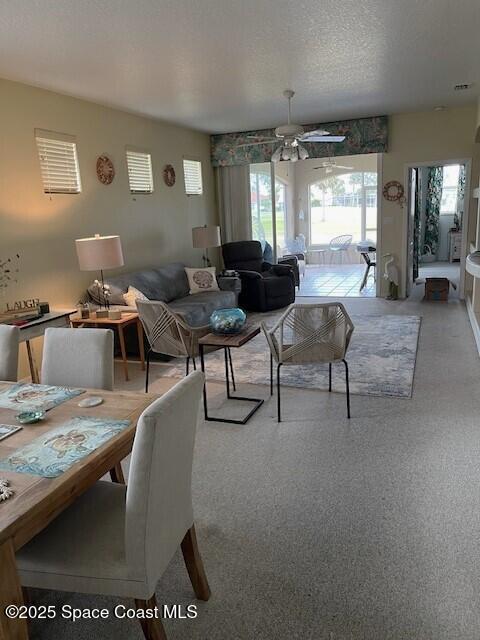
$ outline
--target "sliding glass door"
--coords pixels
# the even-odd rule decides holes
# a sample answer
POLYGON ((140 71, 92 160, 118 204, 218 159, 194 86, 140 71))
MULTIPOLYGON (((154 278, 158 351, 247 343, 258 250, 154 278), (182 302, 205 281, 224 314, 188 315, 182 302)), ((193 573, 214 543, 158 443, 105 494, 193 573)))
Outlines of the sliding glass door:
POLYGON ((271 167, 270 163, 250 164, 250 199, 252 226, 252 239, 261 241, 263 246, 267 241, 273 249, 275 245, 274 226, 273 222, 274 216, 274 207, 272 195, 272 188, 271 167))
POLYGON ((274 168, 270 163, 250 164, 250 196, 252 231, 252 239, 259 240, 265 248, 265 242, 271 247, 274 259, 281 255, 286 244, 288 204, 289 199, 288 184, 282 178, 274 176, 274 168))
POLYGON ((276 242, 277 252, 286 246, 287 225, 288 191, 288 186, 284 181, 277 177, 275 179, 275 218, 276 242))

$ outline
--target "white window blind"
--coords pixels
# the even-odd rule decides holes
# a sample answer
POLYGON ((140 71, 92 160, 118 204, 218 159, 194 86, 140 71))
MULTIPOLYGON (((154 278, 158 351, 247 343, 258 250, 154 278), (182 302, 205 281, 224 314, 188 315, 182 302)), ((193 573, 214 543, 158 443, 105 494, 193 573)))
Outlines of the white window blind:
POLYGON ((81 193, 81 183, 75 137, 44 131, 36 129, 35 135, 40 163, 43 185, 45 193, 81 193))
POLYGON ((184 159, 183 162, 184 173, 185 191, 187 195, 199 195, 203 193, 202 172, 201 162, 200 161, 184 159))
POLYGON ((152 193, 154 189, 151 156, 149 153, 131 150, 127 149, 126 153, 128 173, 130 189, 130 193, 152 193))

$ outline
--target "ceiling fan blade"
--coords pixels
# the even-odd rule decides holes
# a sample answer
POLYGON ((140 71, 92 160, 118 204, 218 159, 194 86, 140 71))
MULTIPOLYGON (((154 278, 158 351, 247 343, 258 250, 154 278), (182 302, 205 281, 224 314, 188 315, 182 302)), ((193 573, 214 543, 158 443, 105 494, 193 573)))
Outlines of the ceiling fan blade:
POLYGON ((352 170, 355 168, 350 166, 345 166, 332 163, 327 163, 329 164, 323 164, 313 168, 314 170, 323 169, 327 170, 330 172, 334 170, 335 169, 339 169, 352 170))
POLYGON ((302 138, 307 138, 314 136, 326 136, 331 134, 328 131, 320 129, 316 129, 316 130, 305 131, 302 136, 302 138))
POLYGON ((259 141, 237 145, 236 148, 242 148, 266 144, 271 144, 276 143, 279 141, 276 139, 268 139, 260 141, 259 141))
POLYGON ((310 137, 305 137, 305 135, 300 138, 300 142, 311 142, 334 143, 339 143, 345 141, 345 136, 318 136, 318 135, 310 137))

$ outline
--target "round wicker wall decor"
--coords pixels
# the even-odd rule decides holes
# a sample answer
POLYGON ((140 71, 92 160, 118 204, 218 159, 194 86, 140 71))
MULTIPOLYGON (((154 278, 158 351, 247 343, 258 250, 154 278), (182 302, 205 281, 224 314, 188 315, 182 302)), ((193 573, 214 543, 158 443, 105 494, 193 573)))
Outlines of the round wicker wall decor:
POLYGON ((164 167, 163 174, 163 176, 165 184, 170 187, 174 186, 176 179, 175 171, 172 165, 168 164, 164 167))

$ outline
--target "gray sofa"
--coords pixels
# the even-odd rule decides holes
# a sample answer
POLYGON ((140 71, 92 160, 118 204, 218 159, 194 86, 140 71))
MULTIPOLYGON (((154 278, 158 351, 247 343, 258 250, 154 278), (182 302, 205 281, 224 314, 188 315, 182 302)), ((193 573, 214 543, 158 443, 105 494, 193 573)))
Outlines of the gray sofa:
MULTIPOLYGON (((111 290, 110 305, 125 310, 136 310, 125 305, 123 294, 127 292, 129 286, 133 286, 144 294, 150 300, 157 300, 167 303, 172 310, 182 316, 186 323, 192 327, 197 327, 207 325, 212 312, 217 309, 235 307, 237 303, 235 293, 231 290, 221 290, 231 287, 231 280, 218 278, 220 290, 203 292, 190 295, 188 281, 185 271, 185 265, 181 263, 171 263, 160 267, 114 276, 105 279, 105 283, 109 285, 111 290)), ((97 288, 92 284, 88 290, 88 301, 99 304, 97 288)))

